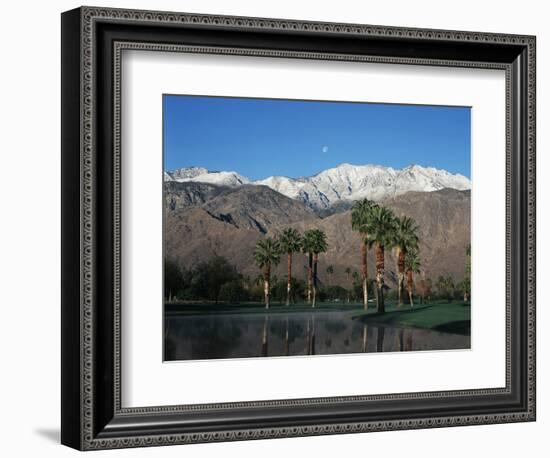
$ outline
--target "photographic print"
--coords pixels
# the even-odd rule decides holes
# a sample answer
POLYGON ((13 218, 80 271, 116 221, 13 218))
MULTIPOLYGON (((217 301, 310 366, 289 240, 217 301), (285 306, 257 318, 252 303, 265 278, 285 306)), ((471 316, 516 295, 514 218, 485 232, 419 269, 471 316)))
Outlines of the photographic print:
POLYGON ((171 361, 412 351, 470 349, 471 294, 470 195, 471 107, 178 95, 163 95, 164 361, 171 361))

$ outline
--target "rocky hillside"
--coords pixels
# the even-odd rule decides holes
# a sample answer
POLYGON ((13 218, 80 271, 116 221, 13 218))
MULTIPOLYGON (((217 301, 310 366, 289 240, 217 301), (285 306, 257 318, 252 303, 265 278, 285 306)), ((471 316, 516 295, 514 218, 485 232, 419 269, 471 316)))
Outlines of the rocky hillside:
MULTIPOLYGON (((350 209, 343 206, 327 216, 313 210, 303 202, 288 197, 266 186, 250 185, 235 187, 219 186, 204 183, 165 181, 165 255, 188 267, 216 255, 224 256, 245 275, 258 276, 259 270, 254 264, 252 255, 255 244, 261 237, 276 235, 285 227, 295 227, 302 231, 315 227, 322 229, 326 232, 329 246, 328 252, 320 256, 319 277, 321 282, 346 285, 351 284, 351 278, 345 273, 346 267, 359 271, 360 265, 359 252, 360 240, 358 234, 351 230, 350 209), (326 269, 328 265, 334 266, 334 274, 327 280, 326 269)), ((470 192, 451 189, 429 192, 409 192, 380 201, 394 210, 397 215, 406 215, 414 218, 420 226, 420 255, 426 270, 426 276, 434 278, 442 274, 450 274, 457 280, 461 280, 464 272, 465 248, 470 240, 470 192)), ((393 253, 388 253, 386 260, 387 283, 392 287, 395 277, 395 259, 393 253)), ((305 278, 306 255, 296 254, 294 271, 298 277, 305 278)), ((281 263, 274 273, 283 277, 285 264, 281 263)), ((372 273, 374 266, 373 253, 369 253, 369 268, 372 273)))

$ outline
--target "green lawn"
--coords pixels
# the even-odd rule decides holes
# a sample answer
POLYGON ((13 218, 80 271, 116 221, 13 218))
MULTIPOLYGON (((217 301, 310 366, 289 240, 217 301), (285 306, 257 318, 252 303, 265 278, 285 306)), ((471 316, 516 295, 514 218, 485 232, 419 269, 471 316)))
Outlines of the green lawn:
POLYGON ((375 303, 369 303, 369 310, 365 312, 362 304, 358 303, 327 302, 323 303, 317 303, 315 309, 306 303, 291 304, 288 308, 284 303, 272 303, 268 311, 262 303, 244 303, 238 304, 218 303, 169 303, 165 304, 167 315, 192 315, 224 313, 266 313, 273 314, 282 313, 305 312, 350 311, 350 317, 368 324, 421 328, 456 334, 470 335, 470 304, 459 301, 436 301, 423 305, 417 304, 412 308, 406 304, 397 309, 395 301, 386 301, 386 313, 377 313, 375 303))
POLYGON ((412 327, 428 329, 444 332, 466 335, 470 335, 470 304, 459 301, 448 302, 446 301, 440 301, 422 305, 415 305, 412 309, 409 305, 404 305, 398 308, 393 304, 386 305, 386 313, 382 314, 376 312, 376 306, 367 312, 362 311, 354 313, 353 318, 366 323, 404 327, 412 327))
POLYGON ((217 313, 280 313, 312 311, 345 311, 356 312, 362 310, 362 304, 350 304, 339 302, 325 302, 317 303, 315 308, 312 308, 310 304, 304 303, 291 304, 288 308, 284 303, 274 303, 270 304, 270 308, 266 309, 264 303, 242 303, 238 304, 220 303, 165 303, 166 313, 186 314, 217 313))

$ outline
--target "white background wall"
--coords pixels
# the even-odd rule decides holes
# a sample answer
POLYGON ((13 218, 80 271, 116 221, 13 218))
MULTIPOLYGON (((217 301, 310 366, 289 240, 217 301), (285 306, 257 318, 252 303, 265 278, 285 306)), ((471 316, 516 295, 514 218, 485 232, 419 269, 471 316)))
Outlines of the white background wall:
MULTIPOLYGON (((30 2, 2 4, 0 90, 0 216, 0 433, 0 452, 4 456, 69 456, 77 453, 59 445, 60 297, 60 12, 78 6, 78 1, 30 2)), ((545 127, 550 121, 550 97, 546 81, 550 80, 549 55, 550 33, 544 1, 471 1, 450 2, 415 0, 377 2, 280 0, 267 2, 240 0, 164 0, 160 1, 134 0, 98 1, 93 4, 104 6, 302 19, 527 34, 538 35, 538 228, 539 292, 550 272, 542 257, 549 249, 548 234, 550 230, 548 208, 550 162, 548 154, 549 136, 545 127)), ((275 457, 310 455, 331 457, 355 455, 425 457, 438 456, 461 457, 485 454, 502 457, 521 456, 527 451, 542 457, 550 425, 550 399, 544 387, 549 384, 548 349, 550 342, 546 329, 550 323, 550 314, 540 293, 538 312, 538 421, 534 423, 289 439, 103 452, 110 456, 174 456, 184 454, 191 457, 229 456, 250 457, 254 456, 275 457)))

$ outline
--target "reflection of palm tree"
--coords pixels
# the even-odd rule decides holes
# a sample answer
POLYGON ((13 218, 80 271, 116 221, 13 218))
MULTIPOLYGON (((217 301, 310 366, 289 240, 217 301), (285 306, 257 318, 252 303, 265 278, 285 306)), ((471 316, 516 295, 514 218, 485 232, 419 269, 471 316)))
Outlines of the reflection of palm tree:
POLYGON ((282 253, 287 253, 287 292, 286 305, 288 306, 290 302, 292 283, 292 257, 294 252, 299 252, 301 248, 301 237, 298 231, 292 228, 286 228, 279 237, 279 242, 282 253))
POLYGON ((359 201, 355 202, 352 209, 351 218, 352 229, 359 232, 361 237, 361 253, 362 277, 363 297, 364 309, 367 310, 368 306, 368 295, 367 278, 368 274, 367 257, 367 253, 369 241, 369 227, 373 208, 378 206, 368 199, 364 199, 359 201))
POLYGON ((310 330, 310 319, 309 314, 307 318, 306 335, 306 339, 305 354, 309 355, 310 353, 310 341, 311 337, 310 330))
POLYGON ((385 329, 383 326, 379 326, 381 327, 378 327, 377 338, 377 352, 382 352, 385 350, 383 349, 384 343, 384 339, 385 329))
POLYGON ((286 321, 286 326, 284 344, 284 354, 285 356, 289 356, 290 353, 289 348, 289 318, 287 314, 286 321))
POLYGON ((405 265, 407 276, 407 288, 410 302, 410 306, 413 307, 413 284, 414 286, 413 277, 413 273, 419 273, 421 264, 419 256, 417 250, 409 250, 406 255, 405 260, 405 265))
POLYGON ((261 356, 265 357, 268 356, 268 319, 269 315, 267 314, 266 314, 264 319, 264 323, 262 335, 261 354, 261 356))
POLYGON ((376 206, 372 209, 369 230, 370 244, 375 245, 377 296, 378 312, 383 313, 385 309, 383 293, 384 279, 385 248, 391 246, 394 238, 395 224, 395 218, 393 212, 385 207, 376 206))
POLYGON ((305 238, 308 239, 309 250, 312 255, 313 267, 312 280, 313 278, 313 292, 312 307, 315 307, 316 303, 316 297, 318 277, 317 275, 318 257, 320 253, 324 253, 328 249, 328 245, 326 239, 326 234, 322 230, 316 229, 312 229, 307 231, 306 230, 305 238))
POLYGON ((398 307, 403 304, 402 293, 404 288, 405 270, 405 257, 408 251, 418 248, 418 234, 417 236, 418 227, 413 219, 405 216, 405 217, 396 219, 396 225, 394 235, 393 245, 396 247, 397 255, 398 287, 398 307))
POLYGON ((257 265, 263 270, 264 282, 264 297, 266 309, 269 309, 270 289, 271 266, 279 264, 280 258, 280 249, 277 241, 268 237, 258 242, 255 248, 254 255, 254 259, 257 265))
POLYGON ((316 331, 315 333, 316 328, 315 321, 315 316, 313 313, 312 318, 312 327, 310 343, 310 350, 309 354, 311 355, 315 355, 316 331))
POLYGON ((368 335, 367 326, 365 323, 363 326, 363 343, 362 350, 364 353, 367 352, 368 342, 368 335))

